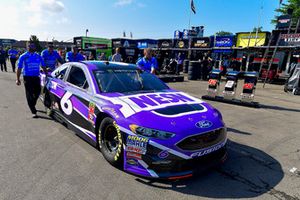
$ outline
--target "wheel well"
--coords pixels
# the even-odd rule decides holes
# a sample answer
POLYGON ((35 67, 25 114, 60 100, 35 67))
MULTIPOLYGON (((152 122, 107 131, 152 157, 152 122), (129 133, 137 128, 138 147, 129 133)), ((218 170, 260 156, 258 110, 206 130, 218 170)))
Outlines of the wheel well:
POLYGON ((98 136, 98 131, 100 130, 98 130, 103 119, 107 117, 113 118, 110 116, 111 115, 102 112, 98 114, 96 120, 96 125, 95 130, 97 146, 99 146, 98 141, 99 143, 98 136))

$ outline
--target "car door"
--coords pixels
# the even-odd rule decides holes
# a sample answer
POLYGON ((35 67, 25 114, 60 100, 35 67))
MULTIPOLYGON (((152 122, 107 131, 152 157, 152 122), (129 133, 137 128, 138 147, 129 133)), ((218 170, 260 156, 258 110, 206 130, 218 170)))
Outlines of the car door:
POLYGON ((94 132, 94 122, 89 113, 93 96, 93 92, 91 86, 92 82, 88 77, 88 70, 85 69, 85 65, 81 64, 70 64, 70 68, 64 79, 65 83, 64 94, 60 101, 60 106, 63 116, 74 126, 81 131, 85 133, 90 137, 90 132, 94 132))

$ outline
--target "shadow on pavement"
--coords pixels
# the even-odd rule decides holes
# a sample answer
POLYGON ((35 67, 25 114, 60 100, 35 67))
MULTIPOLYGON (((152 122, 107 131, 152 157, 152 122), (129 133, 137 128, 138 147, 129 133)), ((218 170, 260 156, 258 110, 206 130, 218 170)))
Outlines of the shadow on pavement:
POLYGON ((228 128, 227 126, 227 131, 239 134, 248 135, 253 135, 251 133, 243 131, 238 130, 233 128, 228 128))
POLYGON ((280 163, 272 157, 259 149, 229 141, 228 142, 228 153, 229 157, 223 166, 204 172, 200 175, 190 179, 173 182, 149 180, 138 178, 137 181, 150 186, 163 189, 172 190, 177 192, 201 197, 218 198, 227 198, 231 199, 242 198, 250 198, 257 197, 268 192, 275 197, 290 196, 283 192, 274 190, 274 187, 282 180, 284 173, 280 163))
POLYGON ((287 108, 283 107, 277 106, 266 105, 260 104, 260 108, 269 109, 283 111, 298 112, 300 112, 300 110, 298 109, 287 108))

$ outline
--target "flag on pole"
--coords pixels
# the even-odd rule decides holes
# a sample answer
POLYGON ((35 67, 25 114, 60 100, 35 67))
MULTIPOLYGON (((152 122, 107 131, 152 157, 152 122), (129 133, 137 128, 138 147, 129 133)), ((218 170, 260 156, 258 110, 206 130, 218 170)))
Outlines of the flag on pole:
POLYGON ((191 0, 191 9, 194 14, 196 14, 196 8, 194 4, 194 2, 195 1, 191 0))

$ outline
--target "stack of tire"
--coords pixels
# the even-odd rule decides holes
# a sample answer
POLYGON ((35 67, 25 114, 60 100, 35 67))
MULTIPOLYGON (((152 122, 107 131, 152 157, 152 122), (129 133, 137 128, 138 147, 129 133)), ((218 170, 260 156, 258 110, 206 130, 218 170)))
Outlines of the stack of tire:
POLYGON ((184 73, 188 73, 189 64, 189 60, 185 59, 183 65, 183 71, 184 73))
POLYGON ((202 73, 201 66, 201 62, 197 61, 191 61, 189 62, 188 73, 188 80, 196 80, 201 78, 201 71, 202 73))

